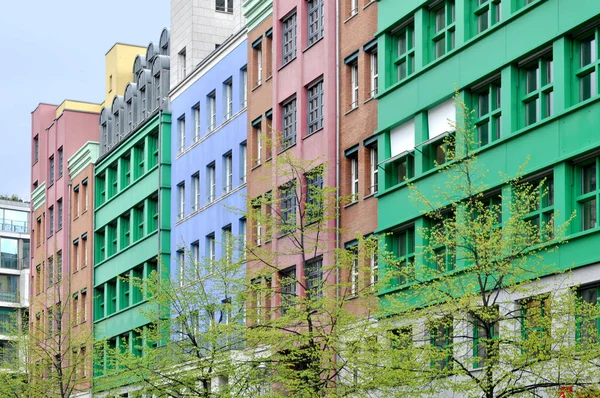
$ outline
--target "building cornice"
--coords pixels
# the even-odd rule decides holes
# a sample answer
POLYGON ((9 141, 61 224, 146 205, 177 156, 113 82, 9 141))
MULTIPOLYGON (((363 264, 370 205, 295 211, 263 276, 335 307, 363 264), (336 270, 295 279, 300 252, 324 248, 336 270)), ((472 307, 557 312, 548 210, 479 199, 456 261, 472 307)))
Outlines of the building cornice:
POLYGON ((171 101, 178 97, 178 95, 185 91, 196 82, 196 81, 213 68, 221 61, 232 51, 244 42, 247 38, 247 29, 244 28, 239 31, 230 37, 196 66, 192 72, 182 81, 173 88, 169 94, 171 101))
POLYGON ((36 210, 42 206, 45 202, 45 195, 46 187, 45 182, 42 182, 31 194, 31 200, 33 207, 34 210, 36 210))
POLYGON ((78 174, 82 171, 90 164, 95 163, 99 156, 99 143, 97 142, 89 141, 81 147, 75 154, 68 159, 68 167, 70 178, 72 179, 78 174))
POLYGON ((243 4, 244 11, 244 15, 246 19, 246 24, 249 32, 254 29, 265 19, 272 14, 273 10, 273 0, 246 0, 243 4))

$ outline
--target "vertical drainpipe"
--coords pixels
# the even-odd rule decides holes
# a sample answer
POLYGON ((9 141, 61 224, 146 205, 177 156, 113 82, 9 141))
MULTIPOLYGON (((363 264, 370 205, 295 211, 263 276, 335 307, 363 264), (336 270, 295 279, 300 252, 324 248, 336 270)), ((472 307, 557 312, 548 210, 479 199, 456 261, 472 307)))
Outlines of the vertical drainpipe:
MULTIPOLYGON (((336 154, 335 158, 336 166, 336 216, 335 220, 336 224, 336 248, 340 248, 340 211, 339 207, 340 191, 340 88, 339 65, 339 58, 340 60, 339 49, 339 0, 336 0, 336 11, 335 28, 336 32, 335 36, 336 60, 335 64, 336 88, 336 154)), ((335 282, 336 284, 336 300, 339 300, 339 292, 340 271, 338 266, 336 266, 335 282)))
MULTIPOLYGON (((66 275, 67 281, 66 292, 66 296, 63 301, 68 304, 68 308, 66 308, 66 312, 68 315, 68 321, 67 325, 72 325, 70 322, 72 321, 71 317, 72 315, 70 311, 72 307, 69 300, 72 299, 71 292, 71 266, 70 261, 71 227, 71 221, 72 179, 69 179, 68 184, 68 198, 67 221, 67 229, 66 262, 66 275)), ((67 332, 67 336, 69 343, 71 339, 71 333, 72 327, 69 326, 67 332)), ((62 280, 65 281, 65 276, 63 272, 62 280)), ((65 250, 63 247, 63 253, 65 250)))

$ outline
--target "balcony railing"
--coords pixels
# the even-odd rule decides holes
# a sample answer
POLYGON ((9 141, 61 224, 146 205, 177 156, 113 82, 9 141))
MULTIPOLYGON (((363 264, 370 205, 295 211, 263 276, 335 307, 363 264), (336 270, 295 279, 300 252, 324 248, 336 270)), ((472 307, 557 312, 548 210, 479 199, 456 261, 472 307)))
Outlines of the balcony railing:
POLYGON ((0 290, 0 301, 18 303, 19 301, 19 295, 17 291, 4 291, 0 290))
POLYGON ((6 219, 0 219, 0 230, 11 232, 24 233, 29 233, 29 223, 26 221, 21 221, 6 219))

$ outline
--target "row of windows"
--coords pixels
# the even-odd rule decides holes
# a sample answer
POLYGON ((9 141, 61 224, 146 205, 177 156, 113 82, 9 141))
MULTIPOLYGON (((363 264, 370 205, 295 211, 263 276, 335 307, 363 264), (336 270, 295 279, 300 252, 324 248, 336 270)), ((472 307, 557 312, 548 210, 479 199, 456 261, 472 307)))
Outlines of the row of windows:
POLYGON ((350 203, 354 203, 358 201, 361 195, 365 197, 378 193, 378 156, 377 142, 365 143, 363 152, 359 144, 355 146, 349 151, 346 151, 345 155, 347 159, 347 167, 350 169, 348 174, 349 178, 348 185, 350 188, 348 193, 350 196, 350 203), (360 161, 367 163, 367 167, 359 168, 360 161), (361 184, 364 187, 361 189, 361 184))
MULTIPOLYGON (((324 36, 324 0, 306 0, 306 40, 308 47, 319 41, 324 36)), ((282 49, 281 47, 282 60, 281 64, 285 65, 296 58, 297 50, 297 13, 294 9, 294 12, 290 14, 282 20, 281 24, 282 38, 282 49)))
POLYGON ((359 105, 362 96, 364 101, 372 99, 378 94, 379 77, 378 64, 378 54, 376 45, 373 41, 366 44, 363 48, 365 55, 364 67, 365 71, 361 72, 359 65, 359 57, 360 49, 356 51, 344 59, 344 62, 347 67, 345 80, 346 88, 346 92, 350 92, 348 111, 356 109, 359 105), (361 89, 360 85, 361 81, 365 83, 365 87, 361 89))
POLYGON ((236 252, 239 252, 241 257, 245 255, 246 236, 246 218, 239 219, 239 230, 241 234, 239 238, 235 240, 230 223, 222 228, 220 237, 217 237, 214 231, 206 235, 204 241, 204 251, 202 256, 200 249, 200 240, 196 240, 190 244, 189 253, 186 253, 186 248, 180 248, 177 252, 176 262, 179 269, 178 279, 181 286, 191 280, 201 277, 203 273, 214 270, 217 261, 223 260, 230 264, 233 260, 236 252), (220 245, 220 258, 217 254, 217 245, 220 245), (206 262, 206 267, 201 266, 203 262, 206 262))
POLYGON ((234 167, 233 152, 229 151, 223 155, 220 164, 222 193, 218 195, 217 184, 217 162, 213 161, 206 166, 204 175, 205 187, 201 188, 201 178, 200 171, 195 172, 191 177, 189 184, 190 189, 186 191, 186 181, 180 182, 177 186, 177 205, 176 220, 183 220, 187 214, 191 214, 199 211, 202 206, 211 204, 223 195, 226 195, 231 192, 236 188, 246 183, 246 164, 247 148, 244 141, 239 148, 239 154, 240 156, 238 165, 239 173, 239 182, 234 185, 234 167), (185 205, 188 199, 191 206, 185 205), (205 202, 201 197, 203 192, 204 194, 205 202))
POLYGON ((36 265, 35 278, 35 289, 34 294, 40 294, 47 288, 51 288, 57 283, 61 282, 62 278, 62 251, 57 251, 56 256, 51 256, 40 264, 36 265))
MULTIPOLYGON (((528 339, 543 339, 544 334, 550 330, 551 320, 551 299, 548 293, 536 296, 519 300, 514 303, 517 310, 511 310, 509 315, 501 315, 499 307, 492 307, 495 312, 491 319, 496 318, 495 322, 486 324, 477 318, 476 309, 468 318, 466 336, 464 331, 459 332, 461 341, 467 339, 471 346, 472 367, 476 369, 485 366, 485 361, 498 359, 491 356, 498 346, 492 342, 499 339, 502 321, 508 321, 517 320, 521 334, 521 341, 515 341, 514 345, 522 345, 522 352, 535 357, 552 348, 542 341, 529 349, 526 343, 528 339)), ((431 366, 440 369, 451 369, 454 365, 454 339, 458 337, 455 321, 452 317, 447 317, 428 322, 426 327, 431 345, 447 353, 447 357, 443 355, 437 361, 431 362, 431 366)), ((600 328, 596 319, 584 316, 576 316, 575 339, 578 344, 589 344, 596 345, 600 336, 600 328)), ((390 339, 391 349, 402 349, 414 344, 414 334, 412 326, 406 326, 391 331, 390 339)), ((578 289, 577 294, 577 299, 586 306, 595 306, 599 305, 598 298, 599 286, 585 286, 578 289)))
POLYGON ((154 132, 138 142, 131 150, 125 153, 118 159, 108 166, 106 170, 96 176, 95 186, 96 196, 96 208, 105 203, 154 168, 158 163, 159 148, 158 143, 158 133, 154 132))
MULTIPOLYGON (((177 141, 178 154, 185 151, 189 135, 190 124, 185 122, 191 119, 192 139, 191 145, 199 141, 201 137, 214 131, 219 125, 217 119, 217 90, 212 90, 206 97, 206 129, 204 134, 202 134, 203 127, 201 121, 201 106, 200 101, 191 108, 191 118, 186 119, 186 114, 181 115, 177 120, 178 142, 177 141)), ((233 117, 234 113, 238 108, 234 106, 234 97, 233 78, 229 77, 223 84, 222 92, 223 94, 223 116, 222 123, 227 122, 233 117)), ((245 66, 240 70, 240 92, 239 99, 241 105, 239 109, 245 108, 247 104, 247 70, 245 66)))
POLYGON ((129 210, 102 228, 96 231, 95 236, 95 264, 99 263, 134 244, 143 238, 151 234, 158 229, 158 195, 155 194, 150 197, 140 202, 129 210))
POLYGON ((71 212, 73 216, 73 219, 77 219, 81 214, 85 213, 88 209, 89 204, 88 191, 88 178, 85 178, 81 183, 74 186, 73 189, 73 194, 71 198, 71 203, 72 205, 71 212))
MULTIPOLYGON (((500 75, 493 76, 482 84, 476 85, 467 90, 466 103, 473 110, 474 144, 480 148, 504 137, 509 131, 503 124, 502 114, 508 106, 514 107, 518 117, 518 129, 528 127, 556 114, 554 94, 557 85, 573 88, 572 106, 598 95, 597 69, 600 65, 600 58, 598 58, 599 29, 595 28, 574 38, 573 57, 576 66, 574 74, 571 78, 562 73, 555 76, 553 50, 549 48, 518 64, 518 88, 503 89, 510 82, 503 82, 500 75), (511 98, 503 98, 502 93, 510 94, 511 98)), ((415 145, 415 141, 424 134, 416 129, 414 119, 390 130, 391 158, 385 162, 386 178, 384 184, 387 189, 403 182, 405 178, 414 178, 416 151, 418 146, 423 164, 416 168, 424 172, 446 162, 444 147, 447 143, 444 134, 453 129, 446 120, 456 120, 456 111, 452 99, 422 113, 428 121, 420 127, 428 132, 429 140, 415 145)))
MULTIPOLYGON (((503 0, 466 0, 467 11, 464 15, 456 14, 455 0, 445 0, 440 2, 436 1, 430 2, 436 5, 423 8, 422 19, 417 20, 413 18, 401 22, 399 26, 390 31, 386 36, 391 39, 390 54, 391 65, 395 68, 395 73, 387 83, 387 87, 401 81, 429 63, 444 56, 457 48, 456 37, 456 32, 462 25, 471 37, 477 36, 502 20, 503 0), (415 43, 415 30, 424 27, 424 39, 422 43, 415 43), (415 65, 416 53, 423 53, 424 65, 415 65)), ((511 2, 511 9, 513 13, 530 4, 541 0, 519 0, 511 2)))
POLYGON ((94 288, 94 321, 100 320, 113 314, 126 309, 144 300, 144 295, 139 286, 139 280, 149 277, 152 272, 157 270, 157 264, 156 259, 139 265, 128 271, 94 288))

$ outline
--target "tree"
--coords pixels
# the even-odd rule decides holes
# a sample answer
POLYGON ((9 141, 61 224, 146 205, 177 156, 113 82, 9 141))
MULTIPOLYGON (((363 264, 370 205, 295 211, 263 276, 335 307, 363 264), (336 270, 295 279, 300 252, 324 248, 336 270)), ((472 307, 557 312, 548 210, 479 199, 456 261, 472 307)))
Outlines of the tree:
MULTIPOLYGON (((69 281, 65 281, 60 271, 61 267, 60 258, 56 253, 53 257, 56 261, 53 271, 49 269, 48 289, 38 296, 30 298, 30 308, 44 309, 30 318, 26 312, 19 317, 16 312, 2 327, 4 333, 12 344, 2 348, 2 356, 4 372, 0 372, 0 395, 8 397, 35 397, 67 398, 82 392, 89 391, 91 387, 91 351, 93 344, 93 337, 91 329, 85 329, 84 314, 80 312, 78 302, 68 292, 69 281)), ((51 262, 48 267, 53 267, 51 262)))
MULTIPOLYGON (((445 394, 474 397, 545 396, 567 395, 573 390, 586 396, 598 391, 599 371, 598 331, 595 320, 600 316, 598 305, 582 302, 568 282, 570 267, 563 268, 552 262, 565 240, 566 227, 573 217, 560 224, 556 221, 555 212, 541 215, 539 210, 553 199, 551 180, 547 177, 532 181, 523 177, 525 164, 515 177, 500 176, 503 186, 501 193, 490 190, 488 173, 478 161, 473 115, 457 93, 455 97, 460 120, 452 126, 455 133, 446 136, 444 148, 446 163, 437 166, 447 182, 432 193, 416 183, 407 183, 425 221, 414 231, 425 244, 417 248, 414 258, 390 255, 386 258, 383 279, 388 286, 405 286, 399 292, 381 298, 380 326, 374 330, 378 351, 362 353, 363 364, 359 367, 366 381, 361 392, 367 396, 375 391, 386 396, 436 396, 445 394), (387 349, 390 355, 380 355, 387 349)), ((403 235, 393 235, 389 240, 402 239, 403 235)))

